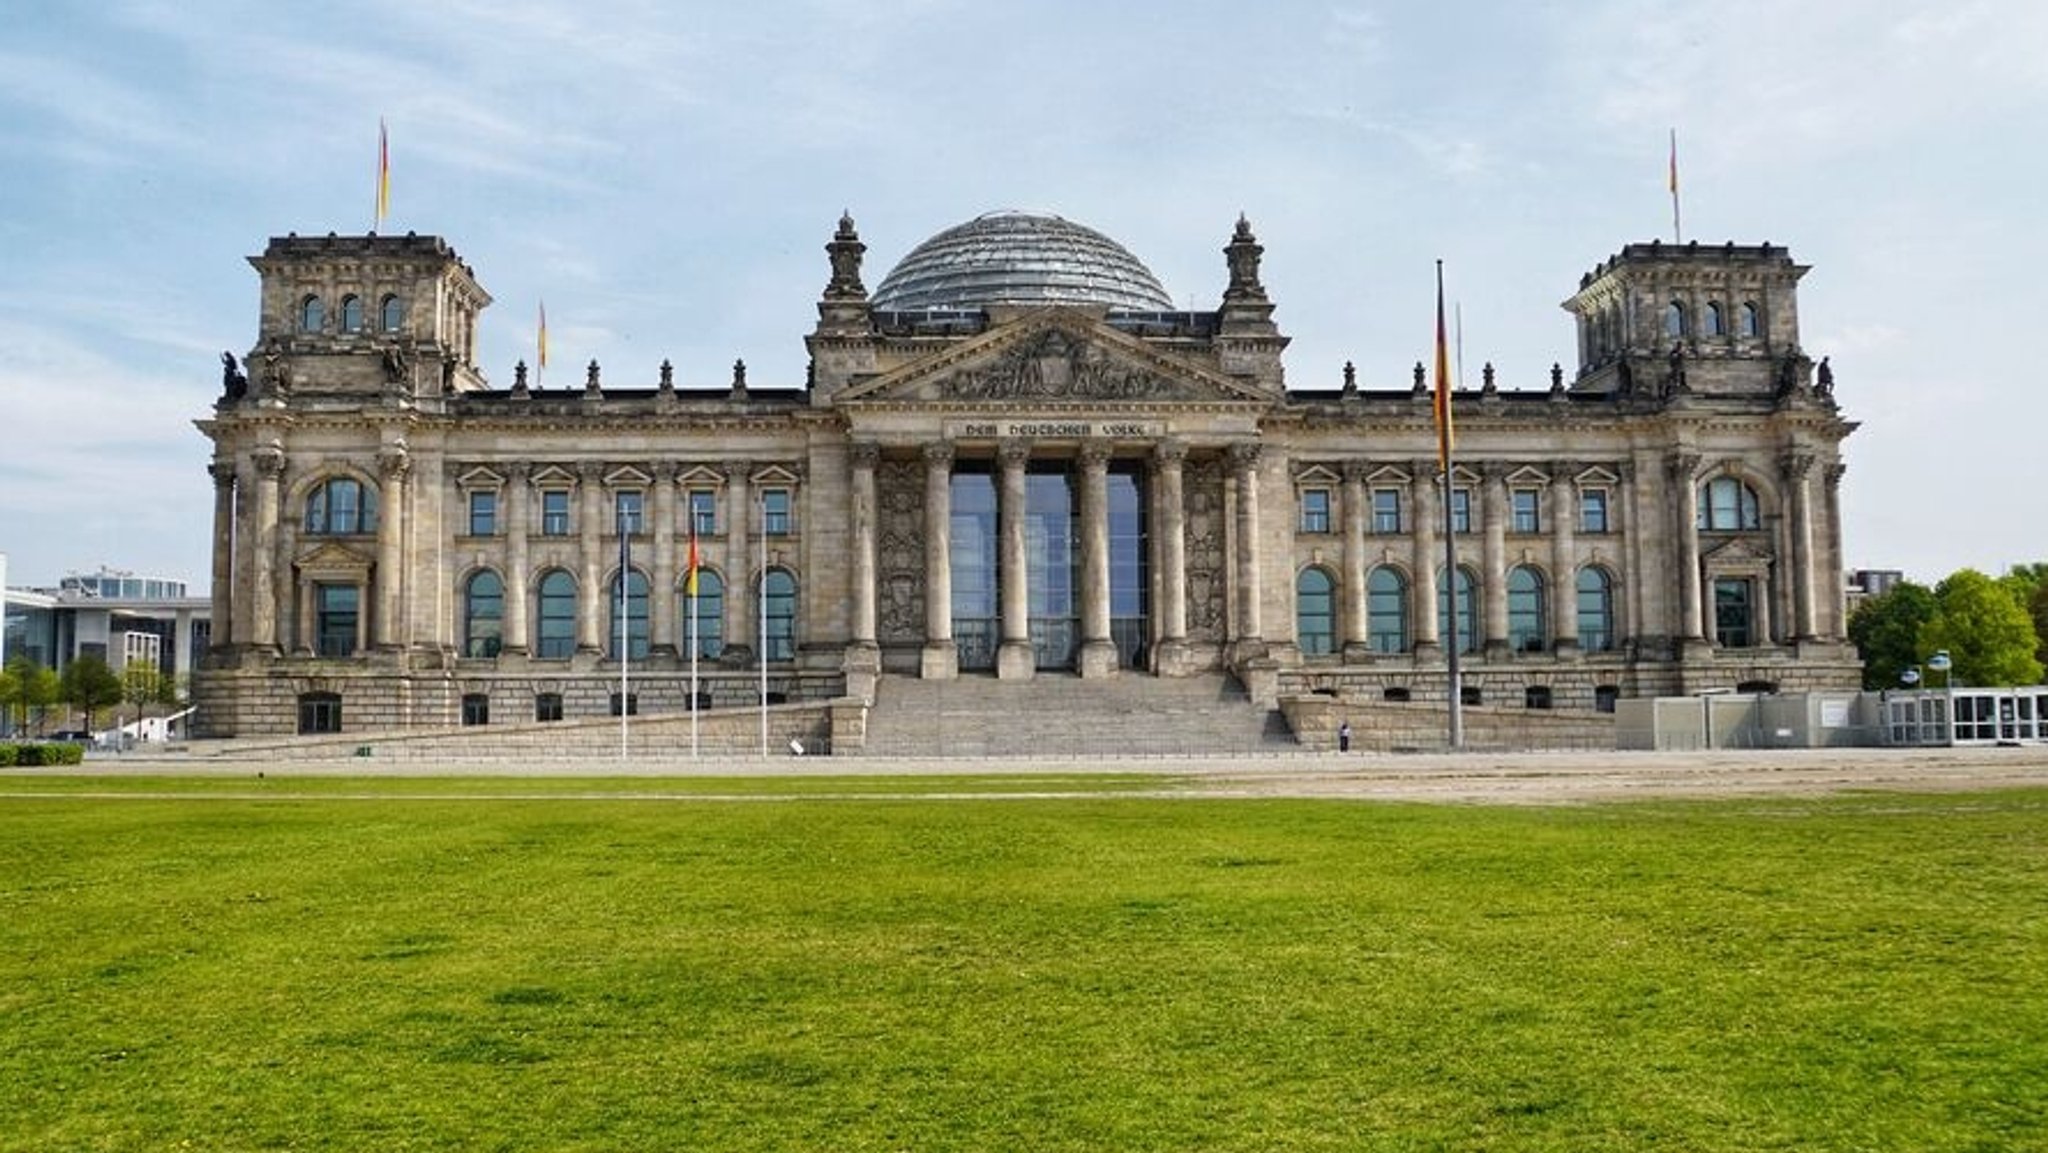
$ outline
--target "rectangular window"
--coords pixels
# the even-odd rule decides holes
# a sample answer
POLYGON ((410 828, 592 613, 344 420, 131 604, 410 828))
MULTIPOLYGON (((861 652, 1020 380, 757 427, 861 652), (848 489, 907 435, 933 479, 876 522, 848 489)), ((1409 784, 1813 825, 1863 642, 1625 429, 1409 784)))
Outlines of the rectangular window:
POLYGON ((494 536, 496 531, 497 495, 496 491, 474 491, 469 494, 469 512, 468 535, 483 537, 494 536))
POLYGON ((1519 534, 1534 534, 1540 532, 1539 496, 1538 490, 1517 488, 1511 491, 1511 532, 1519 534))
MULTIPOLYGON (((637 693, 629 693, 624 695, 626 716, 635 716, 639 715, 637 704, 637 693)), ((614 692, 610 696, 610 714, 615 717, 620 715, 621 694, 614 692)))
POLYGON ((1300 531, 1304 533, 1327 533, 1331 531, 1330 518, 1330 492, 1325 489, 1307 489, 1302 491, 1300 499, 1301 512, 1300 521, 1300 531))
POLYGON ((471 693, 463 695, 461 703, 462 712, 461 723, 465 726, 483 726, 489 723, 489 696, 481 693, 471 693))
POLYGON ((700 538, 716 534, 716 493, 710 490, 691 490, 686 498, 691 528, 700 538))
POLYGON ((1732 648, 1746 648, 1754 646, 1751 581, 1741 578, 1716 578, 1713 583, 1713 590, 1716 638, 1722 646, 1732 648))
POLYGON ((348 657, 355 651, 359 608, 359 589, 352 585, 317 584, 315 588, 316 608, 316 651, 320 657, 348 657))
POLYGON ((1589 489, 1582 491, 1580 498, 1580 531, 1584 533, 1603 534, 1609 532, 1608 493, 1603 489, 1589 489))
POLYGON ((620 491, 615 494, 615 508, 614 531, 634 535, 640 534, 643 530, 643 494, 638 491, 620 491))
POLYGON ((764 514, 764 534, 770 536, 786 536, 791 534, 791 504, 789 491, 784 489, 766 489, 762 495, 764 514))
POLYGON ((1372 531, 1381 534, 1393 534, 1402 532, 1400 501, 1400 492, 1395 489, 1375 489, 1372 493, 1372 531))
POLYGON ((1451 498, 1451 517, 1453 534, 1461 535, 1468 534, 1472 531, 1470 489, 1454 489, 1451 498))
POLYGON ((563 699, 560 693, 542 693, 535 696, 535 720, 539 722, 560 722, 563 718, 563 699))
POLYGON ((541 533, 546 536, 565 536, 569 534, 569 521, 570 493, 565 490, 548 490, 541 493, 541 510, 542 514, 541 533))

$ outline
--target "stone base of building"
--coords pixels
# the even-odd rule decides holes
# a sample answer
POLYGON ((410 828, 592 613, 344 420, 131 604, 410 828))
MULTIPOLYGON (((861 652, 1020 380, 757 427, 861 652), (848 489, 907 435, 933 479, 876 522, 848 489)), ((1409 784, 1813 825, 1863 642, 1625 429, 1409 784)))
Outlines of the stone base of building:
POLYGON ((1077 668, 1079 675, 1085 679, 1113 676, 1119 671, 1120 664, 1117 650, 1114 644, 1105 640, 1086 641, 1081 647, 1078 655, 1077 668))
POLYGON ((997 676, 1004 680, 1027 680, 1036 675, 1036 653, 1029 641, 1004 641, 999 648, 997 658, 997 676))

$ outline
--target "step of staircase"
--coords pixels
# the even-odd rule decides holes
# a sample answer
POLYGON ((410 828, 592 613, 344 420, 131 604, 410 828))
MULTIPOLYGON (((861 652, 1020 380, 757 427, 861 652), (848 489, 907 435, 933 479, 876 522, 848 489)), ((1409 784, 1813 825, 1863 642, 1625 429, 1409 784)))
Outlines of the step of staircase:
POLYGON ((1179 756, 1299 751, 1279 712, 1254 706, 1236 680, 1221 672, 1174 679, 1134 673, 1084 680, 1071 674, 1040 674, 1028 680, 1006 681, 976 674, 942 681, 889 674, 881 679, 867 723, 866 756, 1001 757, 1179 756))

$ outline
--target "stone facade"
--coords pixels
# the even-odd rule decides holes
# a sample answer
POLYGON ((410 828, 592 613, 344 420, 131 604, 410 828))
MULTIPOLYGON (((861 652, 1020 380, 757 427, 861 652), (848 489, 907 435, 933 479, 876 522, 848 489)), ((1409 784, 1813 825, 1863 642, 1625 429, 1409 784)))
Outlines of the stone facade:
POLYGON ((1853 687, 1860 667, 1843 638, 1839 501, 1844 436, 1830 370, 1800 350, 1795 287, 1804 270, 1780 247, 1630 245, 1587 275, 1564 307, 1577 319, 1580 365, 1531 391, 1496 387, 1493 366, 1456 398, 1458 440, 1448 494, 1438 465, 1431 393, 1420 365, 1409 387, 1289 391, 1256 237, 1241 219, 1226 246, 1222 306, 1211 312, 1132 311, 1053 284, 1055 300, 966 297, 934 308, 928 268, 918 310, 893 309, 860 278, 865 245, 842 218, 800 388, 750 386, 742 364, 724 388, 678 388, 665 362, 654 379, 609 383, 593 361, 569 387, 543 387, 519 364, 510 388, 491 388, 474 358, 477 319, 491 300, 446 242, 425 236, 280 237, 252 261, 263 279, 257 346, 225 367, 222 396, 200 428, 214 443, 213 647, 194 685, 199 735, 244 736, 589 718, 617 709, 620 684, 642 714, 740 705, 788 700, 871 699, 877 677, 1236 674, 1262 701, 1307 691, 1423 702, 1445 694, 1445 499, 1467 595, 1457 616, 1466 685, 1487 703, 1592 708, 1616 698, 1756 686, 1853 687), (621 565, 628 665, 619 664, 621 565))

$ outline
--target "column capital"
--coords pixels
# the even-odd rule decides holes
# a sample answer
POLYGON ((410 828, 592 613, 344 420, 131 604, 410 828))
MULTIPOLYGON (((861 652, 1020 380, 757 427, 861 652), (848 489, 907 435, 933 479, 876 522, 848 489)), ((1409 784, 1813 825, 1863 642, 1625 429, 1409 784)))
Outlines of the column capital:
POLYGON ((409 452, 403 441, 383 447, 379 452, 377 459, 380 474, 388 479, 402 480, 410 470, 411 464, 409 452))
POLYGON ((1239 471, 1247 471, 1255 467, 1259 462, 1263 446, 1256 442, 1234 442, 1228 446, 1227 453, 1228 458, 1234 468, 1239 471))
POLYGON ((1079 458, 1084 469, 1095 471, 1105 470, 1111 456, 1111 448, 1108 443, 1098 440, 1090 440, 1083 443, 1080 449, 1079 458))
POLYGON ((922 456, 928 467, 933 468, 950 467, 954 459, 955 448, 951 441, 941 441, 926 444, 921 448, 922 456))
POLYGON ((1503 484, 1510 470, 1507 462, 1495 459, 1491 459, 1480 462, 1478 470, 1483 481, 1490 487, 1503 484))
POLYGON ((1440 463, 1432 458, 1419 458, 1409 462, 1409 469, 1412 480, 1430 481, 1441 476, 1443 470, 1440 463))
POLYGON ((736 483, 747 480, 753 468, 753 462, 746 460, 730 460, 721 463, 720 467, 729 482, 736 483))
POLYGON ((1154 460, 1158 465, 1178 467, 1184 463, 1188 454, 1188 447, 1185 442, 1177 439, 1163 439, 1154 445, 1154 460))
POLYGON ((1836 462, 1825 467, 1824 476, 1826 483, 1830 489, 1838 488, 1847 470, 1846 463, 1836 462))
POLYGON ((1784 453, 1779 462, 1782 473, 1786 478, 1795 480, 1802 479, 1811 472, 1816 462, 1813 453, 1805 451, 1795 450, 1784 453))
POLYGON ((273 444, 256 449, 251 455, 252 462, 260 476, 266 479, 274 480, 280 477, 285 470, 286 458, 280 446, 273 444))
POLYGON ((1552 484, 1566 484, 1571 482, 1582 468, 1581 463, 1577 461, 1568 459, 1560 459, 1549 462, 1548 469, 1552 484))
POLYGON ((530 481, 534 467, 529 462, 522 460, 509 463, 505 470, 508 478, 515 485, 524 485, 530 481))
POLYGON ((1343 481, 1348 484, 1358 484, 1364 481, 1370 468, 1371 462, 1362 459, 1352 458, 1341 462, 1341 473, 1343 481))
POLYGON ((854 467, 873 469, 880 459, 880 445, 873 441, 853 441, 849 446, 849 460, 854 467))
POLYGON ((678 461, 665 459, 653 463, 650 470, 658 484, 672 484, 679 478, 683 470, 683 464, 678 461))
POLYGON ((1668 474, 1676 481, 1691 481, 1697 474, 1703 458, 1698 454, 1690 452, 1675 452, 1668 455, 1665 462, 1668 474))
POLYGON ((232 460, 215 459, 207 464, 206 468, 217 488, 230 488, 236 483, 237 471, 232 460))
POLYGON ((998 444, 998 460, 1005 467, 1021 467, 1027 463, 1031 455, 1031 445, 1027 441, 1012 439, 1005 439, 998 444))
POLYGON ((583 461, 576 466, 576 472, 580 480, 590 485, 595 486, 601 483, 606 466, 603 462, 593 461, 583 461))

